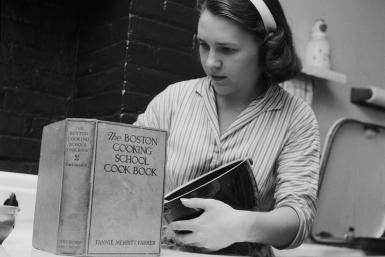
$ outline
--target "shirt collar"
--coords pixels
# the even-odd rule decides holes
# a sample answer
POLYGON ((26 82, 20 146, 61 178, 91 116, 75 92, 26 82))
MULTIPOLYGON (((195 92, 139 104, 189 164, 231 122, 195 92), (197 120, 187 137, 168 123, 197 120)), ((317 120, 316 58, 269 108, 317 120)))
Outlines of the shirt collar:
POLYGON ((199 78, 200 83, 197 83, 195 87, 195 91, 198 95, 202 96, 204 95, 204 91, 212 87, 210 82, 212 81, 208 78, 210 77, 204 77, 200 79, 199 78))
MULTIPOLYGON (((262 99, 258 97, 258 98, 252 101, 249 106, 251 106, 258 105, 262 107, 263 111, 267 111, 278 110, 282 108, 283 104, 283 99, 284 92, 282 88, 278 85, 276 84, 272 84, 268 89, 262 99)), ((204 77, 202 78, 201 79, 201 83, 197 83, 195 90, 197 94, 203 97, 205 95, 204 92, 206 89, 208 94, 212 94, 214 93, 210 78, 208 77, 204 77)))

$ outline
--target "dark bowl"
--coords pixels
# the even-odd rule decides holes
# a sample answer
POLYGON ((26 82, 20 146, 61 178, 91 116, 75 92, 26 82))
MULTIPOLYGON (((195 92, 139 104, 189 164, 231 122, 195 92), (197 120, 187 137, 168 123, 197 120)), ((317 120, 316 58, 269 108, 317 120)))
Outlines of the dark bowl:
POLYGON ((231 206, 235 209, 244 210, 248 210, 254 208, 256 205, 256 197, 258 193, 254 176, 251 167, 250 160, 237 160, 222 166, 194 179, 191 181, 177 188, 166 195, 164 205, 164 217, 167 222, 190 219, 198 217, 203 211, 199 209, 193 209, 184 206, 180 200, 182 198, 209 198, 219 200, 231 206))

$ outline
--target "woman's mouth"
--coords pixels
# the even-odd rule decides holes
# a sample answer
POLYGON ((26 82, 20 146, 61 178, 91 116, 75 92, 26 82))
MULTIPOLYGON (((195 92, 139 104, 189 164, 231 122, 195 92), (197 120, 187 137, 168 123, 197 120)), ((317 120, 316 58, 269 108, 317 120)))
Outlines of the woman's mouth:
POLYGON ((227 77, 225 76, 211 75, 211 79, 214 81, 220 81, 225 79, 227 77))

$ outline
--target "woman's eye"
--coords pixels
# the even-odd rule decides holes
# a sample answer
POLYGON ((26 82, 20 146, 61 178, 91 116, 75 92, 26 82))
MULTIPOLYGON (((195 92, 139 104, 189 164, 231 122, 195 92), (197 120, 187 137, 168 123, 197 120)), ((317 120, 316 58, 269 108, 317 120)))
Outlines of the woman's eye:
POLYGON ((208 44, 204 42, 199 42, 199 46, 201 49, 208 50, 209 48, 208 44))
POLYGON ((222 47, 218 49, 221 53, 226 54, 231 54, 237 51, 235 50, 237 49, 226 47, 222 47))

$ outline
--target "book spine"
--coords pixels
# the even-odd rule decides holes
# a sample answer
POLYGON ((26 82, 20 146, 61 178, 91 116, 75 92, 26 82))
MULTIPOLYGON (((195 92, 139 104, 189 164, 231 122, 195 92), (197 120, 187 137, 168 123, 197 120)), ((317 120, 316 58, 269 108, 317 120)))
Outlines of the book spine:
POLYGON ((95 128, 95 121, 66 120, 64 159, 61 202, 60 207, 58 232, 57 249, 57 254, 80 255, 84 255, 86 247, 87 223, 88 216, 90 193, 90 176, 93 159, 95 128))
POLYGON ((41 144, 37 189, 36 196, 32 244, 34 248, 51 252, 56 252, 57 246, 57 233, 58 229, 62 179, 64 158, 63 152, 64 146, 64 122, 62 121, 44 126, 41 144))

